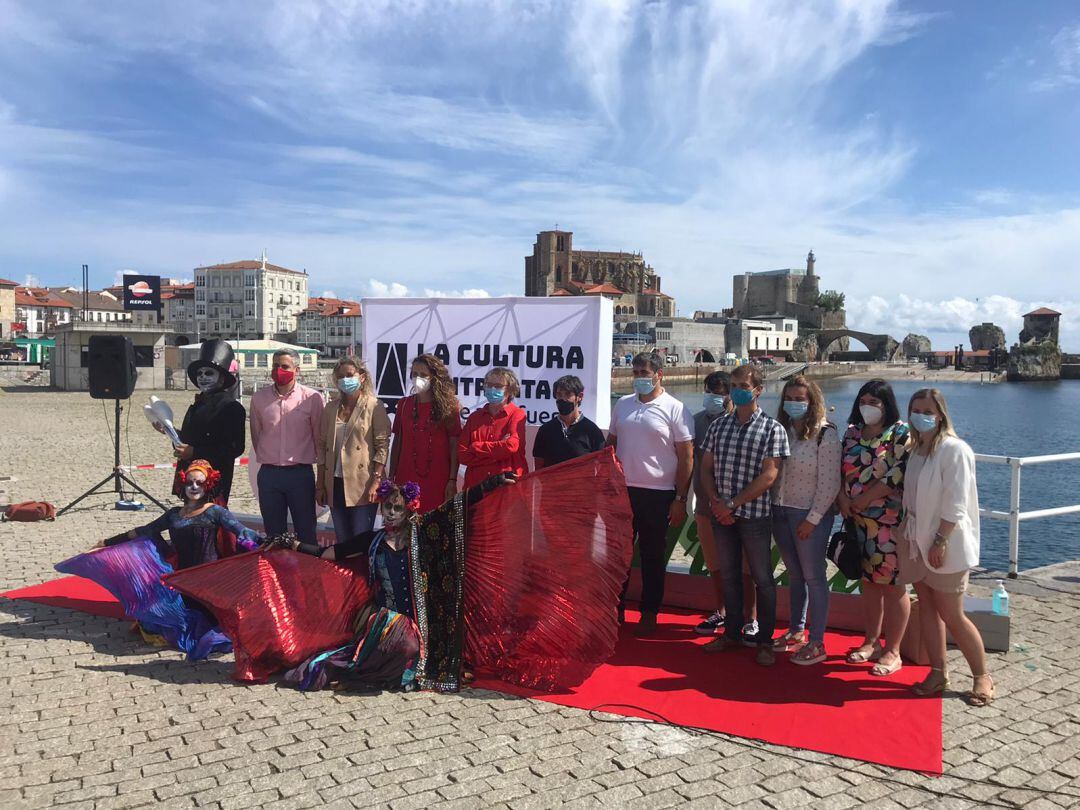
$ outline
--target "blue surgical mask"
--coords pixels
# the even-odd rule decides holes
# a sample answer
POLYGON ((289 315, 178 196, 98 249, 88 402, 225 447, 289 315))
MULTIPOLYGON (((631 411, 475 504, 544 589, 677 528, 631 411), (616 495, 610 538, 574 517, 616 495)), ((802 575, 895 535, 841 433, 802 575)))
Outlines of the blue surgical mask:
POLYGON ((789 401, 785 400, 783 403, 783 411, 791 418, 797 420, 803 418, 808 411, 809 403, 804 401, 789 401))
POLYGON ((355 393, 360 388, 360 381, 358 377, 345 377, 337 380, 337 387, 342 393, 347 395, 355 393))
POLYGON ((710 393, 705 393, 703 399, 703 405, 707 414, 712 415, 720 414, 724 412, 726 399, 723 395, 719 395, 710 393))
POLYGON ((488 403, 493 404, 498 404, 502 403, 505 397, 505 393, 503 389, 489 388, 484 388, 484 396, 488 403))
POLYGON ((751 404, 754 400, 754 391, 736 387, 736 388, 731 389, 731 398, 733 403, 737 406, 743 406, 751 404))
POLYGON ((937 426, 937 417, 932 415, 917 413, 912 413, 910 417, 911 426, 921 433, 926 433, 933 432, 937 426))
POLYGON ((638 377, 633 379, 633 386, 635 393, 641 396, 646 396, 652 393, 656 389, 656 384, 652 378, 642 378, 638 377))

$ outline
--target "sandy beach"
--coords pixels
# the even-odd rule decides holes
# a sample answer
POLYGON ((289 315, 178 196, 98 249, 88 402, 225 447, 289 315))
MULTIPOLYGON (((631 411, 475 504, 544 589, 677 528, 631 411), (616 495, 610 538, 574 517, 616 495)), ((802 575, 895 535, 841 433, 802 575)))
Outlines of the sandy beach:
POLYGON ((1004 382, 1005 378, 1004 373, 958 371, 954 369, 929 369, 922 365, 900 364, 882 364, 875 364, 872 368, 846 375, 842 375, 837 379, 866 379, 911 380, 925 381, 929 383, 940 382, 988 383, 1004 382))

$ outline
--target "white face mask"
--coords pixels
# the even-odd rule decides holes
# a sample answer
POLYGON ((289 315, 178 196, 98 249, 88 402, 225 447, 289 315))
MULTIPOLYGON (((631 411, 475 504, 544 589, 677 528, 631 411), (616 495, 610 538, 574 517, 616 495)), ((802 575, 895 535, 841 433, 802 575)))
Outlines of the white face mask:
POLYGON ((415 377, 413 380, 413 385, 417 393, 423 393, 430 388, 431 383, 429 378, 421 377, 415 377))
POLYGON ((184 492, 187 498, 191 500, 200 500, 206 495, 205 483, 201 481, 189 480, 185 483, 184 492))
POLYGON ((884 414, 883 410, 877 406, 865 405, 861 405, 859 409, 864 425, 869 426, 873 426, 878 424, 882 421, 884 414))
POLYGON ((218 387, 221 377, 220 372, 216 369, 209 367, 204 367, 196 370, 195 380, 197 388, 202 392, 210 391, 218 387))

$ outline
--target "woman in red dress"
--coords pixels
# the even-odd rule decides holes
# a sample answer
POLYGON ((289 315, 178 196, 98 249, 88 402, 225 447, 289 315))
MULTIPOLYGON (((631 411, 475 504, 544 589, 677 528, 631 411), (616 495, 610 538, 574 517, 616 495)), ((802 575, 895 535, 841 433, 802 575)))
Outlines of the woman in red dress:
POLYGON ((430 354, 423 354, 412 360, 410 376, 416 393, 400 399, 396 408, 392 431, 394 438, 390 459, 389 480, 412 481, 420 485, 421 513, 432 510, 457 493, 458 454, 457 439, 461 431, 460 410, 453 382, 441 360, 430 354))

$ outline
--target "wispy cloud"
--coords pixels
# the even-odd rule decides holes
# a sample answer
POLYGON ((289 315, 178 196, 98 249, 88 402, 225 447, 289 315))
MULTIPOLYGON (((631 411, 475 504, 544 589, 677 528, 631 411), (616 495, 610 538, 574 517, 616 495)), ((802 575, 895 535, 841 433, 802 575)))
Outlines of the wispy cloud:
MULTIPOLYGON (((892 0, 781 0, 746 3, 553 0, 335 3, 318 0, 152 6, 121 0, 86 15, 81 8, 0 1, 0 237, 0 260, 59 277, 86 260, 106 278, 125 266, 176 277, 203 263, 253 256, 267 245, 280 263, 309 270, 314 281, 347 297, 519 293, 534 233, 556 224, 574 231, 578 248, 641 250, 685 311, 729 305, 732 273, 796 265, 813 246, 826 286, 848 290, 853 326, 959 334, 984 314, 1015 322, 1015 308, 988 312, 987 299, 1040 303, 1063 298, 1064 274, 1080 248, 1080 205, 985 177, 957 187, 950 200, 902 198, 896 190, 935 156, 932 127, 878 110, 871 86, 876 58, 948 19, 911 13, 892 0)), ((1064 28, 1053 39, 1054 76, 1080 75, 1077 28, 1064 28)))

